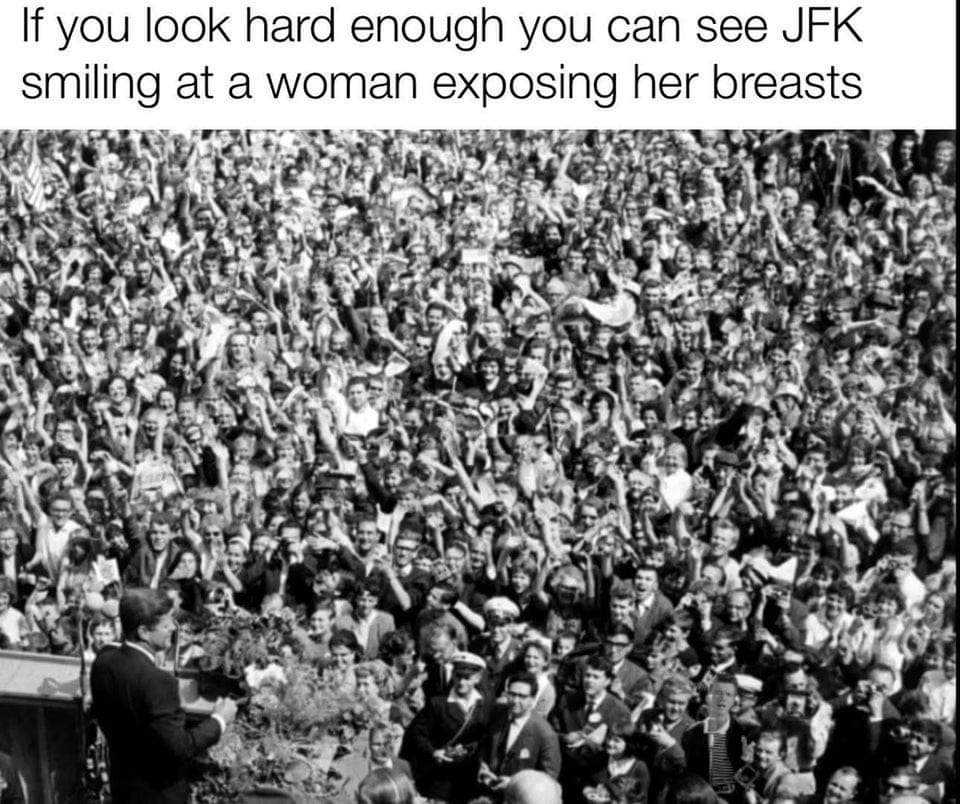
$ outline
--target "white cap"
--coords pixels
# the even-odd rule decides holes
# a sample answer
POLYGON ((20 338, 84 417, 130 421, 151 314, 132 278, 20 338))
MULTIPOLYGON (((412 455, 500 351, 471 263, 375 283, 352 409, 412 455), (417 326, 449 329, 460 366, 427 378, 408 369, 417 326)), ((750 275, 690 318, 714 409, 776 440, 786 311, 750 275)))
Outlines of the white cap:
POLYGON ((737 689, 746 692, 750 692, 758 695, 762 689, 762 682, 758 679, 752 676, 745 674, 736 674, 735 678, 737 689))
POLYGON ((469 667, 477 671, 482 671, 486 669, 486 663, 483 658, 473 653, 465 651, 459 651, 454 653, 450 660, 451 664, 469 667))
POLYGON ((520 612, 519 607, 508 598, 501 596, 491 598, 485 602, 483 609, 484 614, 504 619, 515 620, 519 617, 520 612))

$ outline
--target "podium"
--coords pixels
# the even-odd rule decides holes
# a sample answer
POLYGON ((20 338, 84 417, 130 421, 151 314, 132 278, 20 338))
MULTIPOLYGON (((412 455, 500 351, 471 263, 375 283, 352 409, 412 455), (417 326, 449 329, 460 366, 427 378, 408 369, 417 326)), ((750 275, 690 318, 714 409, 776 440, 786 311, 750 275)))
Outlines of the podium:
POLYGON ((15 768, 25 777, 29 802, 56 804, 82 801, 82 787, 84 762, 84 721, 80 685, 80 662, 78 658, 0 650, 0 750, 10 755, 15 768))
MULTIPOLYGON (((0 650, 0 750, 11 756, 14 766, 23 775, 27 785, 28 801, 46 804, 74 804, 83 800, 83 778, 85 759, 87 722, 85 717, 80 680, 81 666, 79 658, 0 650)), ((210 714, 214 703, 199 695, 195 678, 179 678, 182 705, 189 717, 201 717, 210 714)))

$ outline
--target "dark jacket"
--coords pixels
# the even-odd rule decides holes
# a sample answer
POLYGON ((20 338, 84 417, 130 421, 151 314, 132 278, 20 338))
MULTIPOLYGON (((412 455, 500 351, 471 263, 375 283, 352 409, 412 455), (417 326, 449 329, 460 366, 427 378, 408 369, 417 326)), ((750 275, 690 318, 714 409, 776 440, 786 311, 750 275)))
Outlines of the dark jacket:
MULTIPOLYGON (((126 587, 150 587, 156 570, 158 558, 146 543, 141 543, 131 557, 123 573, 123 582, 126 587)), ((172 561, 178 551, 174 545, 170 544, 160 560, 163 562, 158 578, 158 583, 162 583, 168 577, 172 568, 172 561)))
POLYGON ((531 714, 527 721, 508 750, 506 746, 510 722, 506 719, 501 720, 490 733, 485 746, 484 760, 492 772, 500 776, 511 776, 522 770, 532 769, 541 771, 556 779, 561 770, 561 756, 558 738, 556 732, 544 718, 531 714))
POLYGON ((473 791, 479 766, 481 744, 485 738, 490 719, 490 707, 482 698, 466 716, 460 707, 442 695, 430 699, 410 724, 404 736, 400 754, 413 768, 418 792, 425 797, 451 801, 469 800, 473 791), (467 753, 461 760, 439 763, 433 755, 436 750, 462 745, 467 753))
MULTIPOLYGON (((26 600, 35 587, 32 583, 28 583, 20 577, 21 573, 27 572, 26 567, 34 555, 34 549, 25 543, 18 542, 15 546, 12 558, 12 575, 9 579, 16 585, 16 597, 11 602, 15 608, 21 609, 26 600)), ((4 577, 4 565, 7 560, 5 556, 0 556, 0 577, 4 577)), ((41 567, 37 567, 32 573, 38 575, 45 575, 46 571, 41 567)))
MULTIPOLYGON (((596 732, 603 724, 608 730, 612 726, 622 726, 630 722, 630 711, 621 700, 608 692, 604 696, 596 713, 591 714, 588 709, 585 697, 582 692, 566 694, 560 698, 551 716, 551 723, 560 735, 576 732, 596 732)), ((577 778, 598 771, 605 755, 601 746, 589 741, 576 747, 564 747, 563 752, 564 757, 563 772, 565 786, 573 783, 577 778)))
POLYGON ((609 766, 606 765, 592 775, 590 780, 593 785, 604 784, 613 794, 615 800, 627 804, 646 804, 650 784, 650 774, 646 765, 642 760, 638 759, 626 774, 611 776, 609 766))
POLYGON ((209 718, 188 729, 181 706, 177 680, 172 674, 158 668, 138 649, 125 644, 105 647, 92 664, 90 680, 94 715, 107 740, 110 752, 111 786, 113 801, 119 804, 134 802, 138 804, 187 802, 189 791, 186 775, 190 761, 198 758, 220 738, 221 728, 216 720, 209 718))

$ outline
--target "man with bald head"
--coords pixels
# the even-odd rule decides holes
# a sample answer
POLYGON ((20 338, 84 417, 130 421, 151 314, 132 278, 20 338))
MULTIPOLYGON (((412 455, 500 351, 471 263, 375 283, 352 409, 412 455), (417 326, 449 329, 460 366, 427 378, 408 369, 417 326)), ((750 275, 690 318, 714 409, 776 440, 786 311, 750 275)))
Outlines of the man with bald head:
POLYGON ((555 780, 545 773, 534 770, 524 770, 514 775, 504 790, 504 804, 561 804, 562 800, 561 787, 555 780))

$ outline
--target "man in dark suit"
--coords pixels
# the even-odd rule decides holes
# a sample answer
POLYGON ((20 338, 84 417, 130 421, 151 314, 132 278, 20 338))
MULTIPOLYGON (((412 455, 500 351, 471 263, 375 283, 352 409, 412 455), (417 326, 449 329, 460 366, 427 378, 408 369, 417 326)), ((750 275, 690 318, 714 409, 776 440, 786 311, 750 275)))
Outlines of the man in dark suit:
POLYGON ((610 689, 611 693, 620 698, 631 710, 639 704, 643 693, 652 691, 653 684, 648 673, 634 662, 627 658, 635 643, 635 632, 629 625, 614 623, 608 628, 604 637, 604 655, 612 662, 613 678, 610 689))
POLYGON ((561 782, 565 790, 571 795, 579 794, 582 780, 597 770, 606 759, 602 747, 607 731, 614 726, 626 726, 630 720, 630 711, 624 703, 608 692, 613 679, 613 670, 609 659, 603 656, 589 656, 584 665, 581 690, 563 695, 558 702, 551 717, 552 724, 560 736, 563 759, 561 782))
POLYGON ((470 800, 480 761, 480 749, 490 721, 490 706, 476 689, 485 668, 485 660, 471 653, 457 652, 450 658, 454 679, 448 694, 432 697, 413 720, 405 733, 400 754, 414 769, 416 785, 419 793, 428 798, 454 802, 470 800))
POLYGON ((917 773, 921 787, 921 795, 931 801, 940 801, 943 796, 946 782, 951 770, 951 761, 938 751, 941 741, 941 726, 936 720, 919 718, 909 722, 909 735, 907 745, 907 758, 910 765, 917 773))
POLYGON ((877 780, 881 777, 883 767, 892 765, 901 758, 899 749, 893 752, 884 739, 900 722, 900 714, 889 701, 888 693, 895 685, 895 673, 885 665, 875 665, 869 672, 866 679, 861 679, 847 699, 834 706, 834 724, 825 750, 816 767, 819 785, 823 785, 833 771, 840 767, 849 766, 857 770, 863 780, 863 799, 875 797, 877 780))
POLYGON ((655 633, 660 625, 673 614, 673 606, 663 593, 659 590, 658 570, 654 567, 644 565, 636 570, 634 582, 635 594, 635 608, 633 614, 633 625, 636 636, 636 644, 638 648, 644 644, 651 635, 655 633))
POLYGON ((15 608, 22 609, 23 604, 36 584, 36 575, 26 570, 35 552, 29 545, 20 540, 16 529, 8 525, 0 528, 0 578, 7 578, 15 590, 15 595, 10 602, 15 608))
POLYGON ((424 695, 427 700, 437 696, 445 696, 450 692, 454 679, 454 669, 452 659, 456 652, 456 637, 452 629, 442 623, 434 623, 427 627, 422 635, 423 657, 426 677, 422 684, 424 695))
POLYGON ((685 756, 679 740, 673 737, 666 724, 665 711, 658 706, 643 710, 637 723, 638 745, 638 756, 648 769, 650 778, 646 799, 651 802, 659 802, 669 785, 683 774, 686 765, 685 756))
POLYGON ((172 568, 173 555, 175 551, 171 543, 175 535, 174 530, 175 522, 163 514, 152 517, 146 538, 136 549, 124 571, 124 584, 127 588, 140 587, 158 589, 162 581, 166 580, 172 568))
POLYGON ((166 596, 151 589, 132 589, 124 593, 119 608, 124 642, 103 648, 93 663, 90 680, 94 714, 107 740, 110 753, 110 778, 112 799, 116 804, 161 802, 171 804, 188 801, 189 790, 186 775, 188 763, 218 741, 236 713, 236 703, 223 699, 216 701, 212 715, 188 729, 180 703, 178 684, 174 676, 156 666, 156 654, 169 648, 175 626, 170 613, 172 604, 166 596))
POLYGON ((520 672, 509 678, 506 685, 508 708, 507 716, 493 727, 486 743, 478 780, 487 788, 499 792, 505 788, 511 777, 520 771, 530 769, 542 771, 554 778, 558 778, 561 767, 561 753, 556 733, 546 720, 531 713, 538 691, 538 681, 532 673, 520 672))

